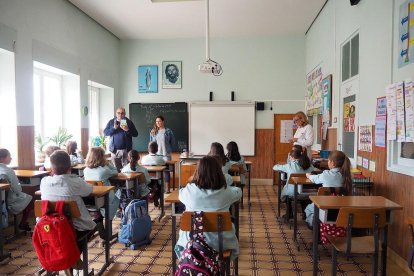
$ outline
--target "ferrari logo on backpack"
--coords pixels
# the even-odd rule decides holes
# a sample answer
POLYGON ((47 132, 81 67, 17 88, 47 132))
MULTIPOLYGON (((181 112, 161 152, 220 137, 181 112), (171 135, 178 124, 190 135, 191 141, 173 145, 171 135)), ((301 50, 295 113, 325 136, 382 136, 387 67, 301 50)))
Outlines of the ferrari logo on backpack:
POLYGON ((44 225, 44 230, 47 232, 49 232, 50 228, 51 227, 47 224, 48 225, 44 225))

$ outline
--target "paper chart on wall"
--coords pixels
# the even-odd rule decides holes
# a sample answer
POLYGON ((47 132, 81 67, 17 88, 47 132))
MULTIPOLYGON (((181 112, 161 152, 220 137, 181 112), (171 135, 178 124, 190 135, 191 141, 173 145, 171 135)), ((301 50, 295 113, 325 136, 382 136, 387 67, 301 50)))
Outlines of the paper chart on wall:
POLYGON ((405 92, 404 90, 405 98, 405 106, 406 126, 405 124, 406 130, 406 142, 414 142, 414 82, 409 79, 405 81, 405 92))
POLYGON ((361 151, 365 151, 372 152, 372 126, 360 126, 359 129, 359 138, 358 149, 361 151))
POLYGON ((404 82, 400 82, 396 84, 396 103, 397 115, 396 113, 397 121, 397 128, 396 133, 398 142, 404 142, 405 140, 405 110, 404 105, 405 107, 404 100, 404 82))
POLYGON ((290 143, 290 141, 289 140, 293 138, 293 130, 294 124, 292 120, 281 120, 280 139, 280 143, 290 143))
POLYGON ((396 128, 397 116, 396 99, 395 84, 391 84, 386 87, 387 110, 387 140, 395 140, 396 138, 396 128))

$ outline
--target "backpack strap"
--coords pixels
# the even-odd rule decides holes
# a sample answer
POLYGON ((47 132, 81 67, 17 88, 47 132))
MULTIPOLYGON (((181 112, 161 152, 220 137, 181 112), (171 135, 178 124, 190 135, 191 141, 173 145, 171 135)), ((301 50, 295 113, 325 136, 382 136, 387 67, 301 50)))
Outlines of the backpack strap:
POLYGON ((48 211, 48 209, 49 201, 47 200, 43 200, 41 201, 42 205, 42 216, 43 216, 47 215, 48 211))
POLYGON ((55 213, 56 211, 59 215, 63 215, 64 201, 57 201, 55 205, 55 213))
POLYGON ((193 240, 204 240, 203 231, 203 211, 195 211, 194 213, 193 211, 192 220, 193 224, 192 229, 190 232, 190 239, 193 240))

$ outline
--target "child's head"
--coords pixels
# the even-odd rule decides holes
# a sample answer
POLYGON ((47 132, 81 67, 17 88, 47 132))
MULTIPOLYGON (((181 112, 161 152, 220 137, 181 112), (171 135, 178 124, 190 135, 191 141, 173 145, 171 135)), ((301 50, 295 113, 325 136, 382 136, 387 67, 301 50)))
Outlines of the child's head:
POLYGON ((77 146, 77 142, 75 141, 68 141, 66 145, 66 152, 70 155, 76 155, 77 146))
POLYGON ((134 150, 132 150, 128 152, 128 161, 130 162, 130 166, 131 170, 135 171, 136 170, 136 166, 140 157, 138 151, 134 150))
POLYGON ((226 147, 227 151, 228 151, 227 156, 231 161, 239 161, 241 158, 238 147, 237 143, 233 141, 232 141, 228 143, 226 147))
POLYGON ((89 152, 86 159, 86 166, 89 168, 95 168, 108 165, 107 164, 107 161, 105 157, 105 153, 103 149, 100 147, 92 147, 89 151, 89 152))
POLYGON ((57 146, 54 146, 53 144, 53 146, 49 146, 45 149, 45 153, 47 157, 50 157, 54 151, 55 152, 56 150, 60 150, 61 149, 57 146))
POLYGON ((302 169, 306 170, 311 166, 311 162, 307 154, 305 150, 304 152, 302 146, 294 146, 290 152, 289 154, 291 158, 295 159, 293 160, 298 160, 299 165, 303 168, 302 169))
POLYGON ((221 144, 217 142, 213 142, 211 145, 210 152, 209 151, 208 156, 219 156, 222 160, 222 164, 224 165, 227 161, 227 159, 224 153, 224 149, 222 145, 221 144))
POLYGON ((352 182, 350 169, 351 171, 351 164, 349 158, 341 151, 332 151, 329 156, 328 159, 328 166, 330 169, 335 168, 339 168, 341 173, 344 178, 344 186, 349 192, 350 190, 351 182, 352 182))
POLYGON ((206 189, 217 190, 223 188, 221 187, 226 187, 227 184, 220 165, 217 161, 214 156, 205 156, 200 160, 196 169, 194 173, 193 181, 198 187, 202 189, 206 189))
POLYGON ((9 151, 8 150, 4 148, 0 148, 0 163, 6 164, 6 165, 10 164, 10 163, 12 159, 9 151))
POLYGON ((62 150, 55 150, 50 157, 51 164, 51 168, 54 175, 61 175, 70 173, 71 167, 71 162, 68 153, 62 150))
POLYGON ((158 151, 158 144, 154 141, 152 142, 150 142, 148 146, 148 152, 152 154, 156 154, 158 151))

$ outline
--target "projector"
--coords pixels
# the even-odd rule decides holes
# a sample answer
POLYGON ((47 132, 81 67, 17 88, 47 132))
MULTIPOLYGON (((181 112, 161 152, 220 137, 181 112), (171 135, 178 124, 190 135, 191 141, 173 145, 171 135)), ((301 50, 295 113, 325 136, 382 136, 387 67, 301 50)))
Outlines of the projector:
POLYGON ((198 66, 198 70, 203 73, 211 73, 216 76, 218 76, 222 74, 222 68, 220 64, 211 60, 207 60, 198 66))

